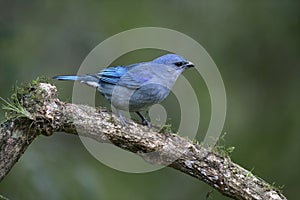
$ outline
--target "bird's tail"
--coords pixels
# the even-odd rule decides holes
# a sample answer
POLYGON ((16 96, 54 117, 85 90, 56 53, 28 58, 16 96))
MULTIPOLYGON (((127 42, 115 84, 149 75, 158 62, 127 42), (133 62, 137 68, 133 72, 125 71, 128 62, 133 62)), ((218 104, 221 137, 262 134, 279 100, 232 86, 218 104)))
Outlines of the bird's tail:
POLYGON ((71 81, 79 81, 86 84, 91 86, 94 87, 98 87, 99 85, 99 78, 97 76, 90 74, 86 75, 77 75, 79 76, 72 75, 68 75, 56 76, 52 78, 56 80, 71 81))
POLYGON ((58 80, 70 80, 74 81, 79 80, 79 76, 67 75, 63 75, 61 76, 57 76, 53 77, 53 79, 58 80))

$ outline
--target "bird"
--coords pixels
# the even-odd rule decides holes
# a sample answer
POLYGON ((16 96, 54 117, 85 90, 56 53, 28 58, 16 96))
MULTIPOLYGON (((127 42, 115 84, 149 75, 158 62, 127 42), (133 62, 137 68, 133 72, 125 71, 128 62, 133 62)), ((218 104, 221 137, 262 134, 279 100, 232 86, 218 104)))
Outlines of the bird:
POLYGON ((141 111, 145 110, 155 104, 162 102, 167 97, 180 74, 188 68, 194 67, 193 63, 176 54, 165 54, 150 61, 137 63, 128 65, 118 65, 105 68, 96 73, 81 75, 66 75, 54 76, 53 79, 67 81, 78 81, 80 82, 96 88, 115 108, 120 121, 123 126, 128 126, 127 121, 121 113, 122 109, 124 111, 134 112, 142 119, 142 124, 151 127, 151 123, 141 114, 141 111))

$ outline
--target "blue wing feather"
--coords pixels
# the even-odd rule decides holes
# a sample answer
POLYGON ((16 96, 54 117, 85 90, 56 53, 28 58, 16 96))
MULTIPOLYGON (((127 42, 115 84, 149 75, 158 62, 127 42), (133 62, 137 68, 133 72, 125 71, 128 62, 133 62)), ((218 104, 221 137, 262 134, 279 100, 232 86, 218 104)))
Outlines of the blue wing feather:
POLYGON ((135 64, 127 66, 119 66, 109 67, 102 70, 98 73, 95 75, 98 77, 100 86, 98 89, 104 96, 106 99, 110 100, 111 98, 114 87, 116 85, 124 87, 131 89, 137 89, 141 87, 143 83, 144 83, 149 80, 152 76, 151 74, 147 73, 145 73, 145 70, 139 68, 140 63, 136 64, 135 64))
POLYGON ((109 67, 104 69, 97 74, 99 78, 100 82, 101 85, 108 84, 118 85, 129 88, 136 89, 138 88, 144 83, 152 78, 152 74, 146 73, 143 69, 139 70, 138 66, 142 63, 137 63, 139 64, 135 64, 127 66, 119 66, 109 67))
POLYGON ((129 67, 123 66, 115 66, 113 67, 109 67, 104 69, 97 74, 97 75, 99 78, 100 82, 111 84, 112 84, 116 85, 122 76, 124 76, 129 69, 129 67))

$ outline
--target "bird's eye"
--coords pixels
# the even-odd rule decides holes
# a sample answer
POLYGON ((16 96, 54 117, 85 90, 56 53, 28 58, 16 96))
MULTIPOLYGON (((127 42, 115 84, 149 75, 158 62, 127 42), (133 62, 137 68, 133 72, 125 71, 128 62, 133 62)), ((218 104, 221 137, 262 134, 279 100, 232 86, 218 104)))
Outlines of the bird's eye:
POLYGON ((175 62, 177 63, 173 63, 178 67, 179 67, 183 65, 185 63, 183 62, 175 62))

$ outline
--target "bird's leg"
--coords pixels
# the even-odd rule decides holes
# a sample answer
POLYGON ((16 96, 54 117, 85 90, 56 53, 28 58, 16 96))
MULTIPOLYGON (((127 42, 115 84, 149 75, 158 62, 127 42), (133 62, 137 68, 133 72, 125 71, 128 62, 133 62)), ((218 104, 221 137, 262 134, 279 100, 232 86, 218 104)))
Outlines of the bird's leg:
POLYGON ((120 120, 120 121, 123 126, 128 127, 128 124, 131 124, 127 122, 125 118, 118 109, 117 111, 117 114, 120 120))
POLYGON ((137 111, 136 114, 141 118, 143 126, 144 125, 146 125, 150 128, 151 128, 151 124, 141 113, 137 111))

